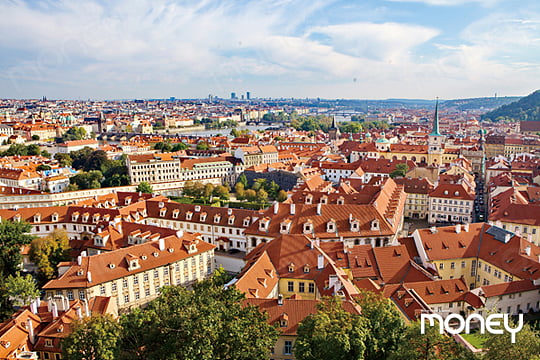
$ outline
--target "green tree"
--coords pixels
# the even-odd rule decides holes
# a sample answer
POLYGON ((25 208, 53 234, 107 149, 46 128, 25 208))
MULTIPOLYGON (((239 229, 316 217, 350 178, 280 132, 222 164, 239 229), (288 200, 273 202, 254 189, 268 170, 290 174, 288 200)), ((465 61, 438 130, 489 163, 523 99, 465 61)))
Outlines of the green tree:
POLYGON ((87 189, 100 188, 101 186, 100 182, 103 178, 103 174, 98 170, 92 170, 88 172, 81 172, 74 176, 70 178, 70 184, 75 184, 79 187, 77 188, 82 190, 87 189))
POLYGON ((11 302, 13 306, 20 307, 29 305, 32 300, 40 296, 39 291, 35 282, 31 275, 18 275, 9 275, 5 281, 5 294, 11 302))
POLYGON ((243 183, 242 182, 238 182, 235 186, 235 194, 237 199, 239 200, 243 200, 245 197, 245 188, 243 183))
MULTIPOLYGON (((487 339, 484 345, 485 349, 489 349, 482 359, 489 360, 498 360, 519 359, 528 360, 536 357, 540 357, 540 338, 538 332, 533 330, 529 324, 524 324, 523 328, 516 334, 516 342, 512 344, 511 340, 510 333, 505 331, 503 334, 496 334, 486 335, 487 339)), ((515 323, 511 325, 511 328, 517 328, 515 323)))
POLYGON ((204 142, 203 143, 202 141, 198 143, 196 147, 197 150, 208 150, 209 148, 209 147, 208 143, 204 142))
POLYGON ((273 325, 267 324, 267 315, 261 312, 255 306, 243 306, 244 295, 233 286, 225 288, 222 283, 226 278, 219 274, 210 279, 195 284, 192 291, 180 286, 163 288, 162 294, 145 309, 130 316, 122 323, 125 327, 123 332, 130 337, 123 337, 121 349, 128 354, 121 359, 135 358, 153 360, 183 359, 194 360, 232 359, 239 360, 264 359, 270 356, 269 350, 275 343, 279 334, 273 325))
POLYGON ((118 323, 109 315, 104 315, 100 316, 93 316, 84 318, 73 325, 72 332, 63 342, 63 358, 67 360, 114 360, 116 357, 117 347, 121 329, 118 323))
POLYGON ((268 196, 273 199, 274 199, 277 197, 280 190, 280 186, 276 183, 273 181, 271 181, 267 188, 268 196))
POLYGON ((5 276, 16 275, 18 272, 22 263, 21 249, 23 245, 28 245, 34 238, 34 236, 28 234, 31 230, 31 224, 24 222, 2 220, 0 223, 0 273, 5 276))
POLYGON ((396 165, 396 169, 392 171, 389 175, 392 178, 400 177, 404 177, 409 169, 407 163, 401 163, 396 165))
POLYGON ((61 142, 63 142, 75 140, 81 140, 87 138, 87 134, 86 130, 82 127, 72 127, 62 135, 61 140, 61 142))
POLYGON ((27 154, 31 156, 37 156, 41 154, 41 151, 38 145, 34 144, 31 144, 27 146, 27 154))
POLYGON ((147 193, 149 194, 153 193, 153 189, 151 185, 147 182, 143 182, 139 183, 136 189, 137 192, 147 193))
POLYGON ((228 200, 230 196, 229 191, 226 187, 222 185, 219 185, 215 187, 213 191, 213 196, 216 197, 217 197, 223 200, 228 200))
POLYGON ((267 185, 267 180, 263 178, 257 178, 259 179, 255 179, 251 187, 253 190, 258 191, 261 189, 265 189, 267 185))
POLYGON ((39 280, 43 284, 47 281, 56 277, 57 275, 57 266, 60 262, 70 260, 70 250, 68 234, 64 229, 57 229, 45 237, 33 239, 30 245, 30 258, 37 267, 37 275, 39 280))
POLYGON ((324 360, 328 359, 341 360, 363 360, 366 347, 365 342, 367 338, 367 320, 358 314, 352 314, 344 310, 341 301, 338 297, 325 298, 317 307, 317 313, 308 316, 299 324, 297 332, 298 336, 294 346, 294 351, 295 357, 299 360, 324 360))
POLYGON ((171 151, 173 152, 177 152, 179 151, 188 149, 189 147, 188 145, 182 142, 178 142, 180 143, 175 143, 172 147, 171 151))
POLYGON ((85 148, 75 151, 69 153, 69 154, 72 159, 72 165, 75 169, 79 170, 80 169, 84 169, 87 160, 94 151, 92 148, 88 147, 83 147, 85 148))
POLYGON ((52 168, 48 165, 44 164, 40 164, 40 165, 36 167, 36 170, 39 171, 44 171, 49 170, 52 168))
POLYGON ((367 291, 362 291, 361 296, 357 301, 362 310, 362 314, 368 321, 367 325, 368 330, 367 335, 365 358, 371 360, 382 360, 387 359, 390 353, 396 350, 400 342, 405 326, 402 317, 394 304, 389 300, 380 294, 367 291))
POLYGON ((214 185, 210 183, 208 183, 204 185, 204 190, 203 194, 204 198, 208 199, 211 195, 212 196, 214 189, 214 185))
POLYGON ((59 162, 62 167, 68 167, 72 165, 73 161, 73 160, 69 154, 65 153, 57 153, 54 155, 54 159, 55 159, 59 162))
POLYGON ((244 189, 247 189, 248 187, 248 181, 246 176, 243 172, 239 177, 237 181, 238 182, 242 183, 244 185, 244 189))
POLYGON ((421 335, 420 322, 416 321, 408 325, 400 342, 396 350, 391 353, 389 360, 460 360, 475 359, 474 355, 467 350, 462 346, 456 343, 453 338, 445 334, 440 334, 438 327, 426 326, 424 334, 421 335))
POLYGON ((41 139, 40 138, 39 136, 34 134, 34 136, 33 134, 31 138, 33 141, 37 141, 41 139))
POLYGON ((279 202, 283 202, 283 201, 287 200, 288 196, 287 192, 283 190, 280 190, 278 193, 276 200, 279 202))
POLYGON ((262 188, 256 192, 256 200, 261 206, 262 207, 266 205, 268 201, 268 193, 262 188))
POLYGON ((245 199, 246 199, 251 202, 256 201, 257 199, 257 192, 255 190, 249 189, 245 191, 245 199))
POLYGON ((84 171, 99 170, 103 172, 103 167, 107 168, 110 161, 107 156, 106 152, 102 150, 98 150, 92 152, 88 157, 84 163, 83 167, 84 171))

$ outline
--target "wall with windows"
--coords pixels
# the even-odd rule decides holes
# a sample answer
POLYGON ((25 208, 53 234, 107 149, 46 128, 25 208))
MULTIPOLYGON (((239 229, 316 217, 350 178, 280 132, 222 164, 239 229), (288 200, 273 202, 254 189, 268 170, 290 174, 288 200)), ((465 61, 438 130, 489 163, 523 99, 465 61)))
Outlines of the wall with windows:
POLYGON ((291 360, 295 359, 293 353, 294 343, 296 339, 296 336, 286 336, 284 335, 279 337, 271 353, 270 360, 291 360))
POLYGON ((283 294, 284 298, 289 298, 295 294, 300 295, 302 299, 310 300, 314 300, 318 298, 318 294, 315 282, 314 280, 303 279, 285 278, 280 278, 278 288, 279 293, 283 294))
POLYGON ((501 313, 507 313, 513 315, 515 315, 521 312, 526 313, 530 311, 540 311, 540 290, 530 290, 532 291, 527 291, 510 294, 506 294, 495 296, 485 298, 485 306, 483 310, 484 313, 492 312, 501 313))

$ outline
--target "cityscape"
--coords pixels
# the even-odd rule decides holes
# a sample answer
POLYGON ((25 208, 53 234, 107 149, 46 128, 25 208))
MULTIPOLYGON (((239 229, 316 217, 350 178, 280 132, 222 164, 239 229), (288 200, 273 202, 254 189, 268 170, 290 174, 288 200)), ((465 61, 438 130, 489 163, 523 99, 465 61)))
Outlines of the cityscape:
POLYGON ((286 360, 478 360, 540 360, 540 96, 537 59, 540 7, 534 1, 462 0, 371 0, 357 4, 295 0, 263 4, 249 0, 129 2, 24 1, 0 3, 4 15, 0 85, 0 360, 255 359, 286 360))

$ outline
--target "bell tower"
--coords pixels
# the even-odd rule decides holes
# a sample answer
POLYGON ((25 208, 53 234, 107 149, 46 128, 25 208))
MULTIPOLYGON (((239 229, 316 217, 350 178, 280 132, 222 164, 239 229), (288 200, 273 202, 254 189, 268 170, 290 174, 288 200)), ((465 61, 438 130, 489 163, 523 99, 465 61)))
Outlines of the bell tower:
POLYGON ((428 136, 428 152, 431 162, 432 163, 441 164, 441 156, 443 152, 443 145, 445 138, 444 136, 440 134, 439 129, 438 101, 438 98, 437 98, 435 109, 432 132, 428 136))

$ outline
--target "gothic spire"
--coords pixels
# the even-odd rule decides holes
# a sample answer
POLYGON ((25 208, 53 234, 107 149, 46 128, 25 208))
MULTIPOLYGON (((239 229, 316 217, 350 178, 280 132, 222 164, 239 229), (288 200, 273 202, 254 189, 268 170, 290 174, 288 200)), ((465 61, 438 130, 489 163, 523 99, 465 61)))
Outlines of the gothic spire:
POLYGON ((439 131, 439 125, 438 106, 438 97, 436 101, 434 119, 432 131, 430 135, 435 136, 442 136, 439 131))

